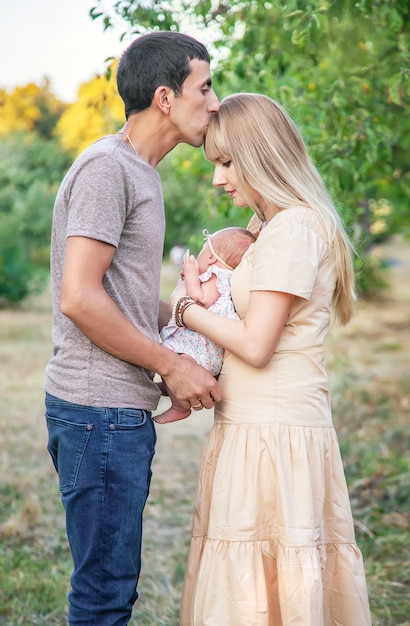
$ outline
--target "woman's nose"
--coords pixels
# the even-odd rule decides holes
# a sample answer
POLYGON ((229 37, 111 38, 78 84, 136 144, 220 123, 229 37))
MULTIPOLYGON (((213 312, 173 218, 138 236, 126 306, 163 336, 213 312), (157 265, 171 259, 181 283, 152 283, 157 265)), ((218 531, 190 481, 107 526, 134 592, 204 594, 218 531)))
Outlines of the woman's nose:
POLYGON ((225 184, 226 184, 226 177, 223 176, 223 172, 221 168, 219 167, 215 167, 212 184, 215 186, 221 186, 225 184))

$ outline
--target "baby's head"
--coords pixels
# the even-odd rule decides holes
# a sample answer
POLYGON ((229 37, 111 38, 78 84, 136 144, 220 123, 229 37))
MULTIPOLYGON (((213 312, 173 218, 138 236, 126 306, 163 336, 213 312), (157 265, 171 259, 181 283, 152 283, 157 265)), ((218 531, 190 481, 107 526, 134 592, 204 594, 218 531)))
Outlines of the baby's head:
POLYGON ((252 243, 256 242, 256 237, 247 229, 239 227, 228 227, 210 234, 205 230, 204 233, 206 240, 205 246, 208 245, 210 251, 221 265, 229 269, 235 269, 241 260, 243 255, 252 243))

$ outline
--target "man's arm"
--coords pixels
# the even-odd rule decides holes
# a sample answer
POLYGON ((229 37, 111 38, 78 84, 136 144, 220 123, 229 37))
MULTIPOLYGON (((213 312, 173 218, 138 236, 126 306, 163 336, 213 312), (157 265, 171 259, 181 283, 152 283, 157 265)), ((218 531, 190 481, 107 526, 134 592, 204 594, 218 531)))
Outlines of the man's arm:
POLYGON ((61 311, 94 343, 107 352, 122 360, 156 372, 163 378, 168 387, 185 407, 198 404, 199 399, 206 408, 211 408, 214 400, 221 400, 221 392, 213 376, 203 368, 188 360, 184 359, 147 337, 126 318, 104 289, 103 278, 111 263, 115 251, 114 247, 103 242, 83 237, 68 237, 62 279, 61 304, 61 311))
POLYGON ((160 332, 162 328, 167 325, 170 319, 172 311, 170 305, 169 307, 169 303, 163 300, 160 300, 159 304, 158 327, 158 328, 160 332))

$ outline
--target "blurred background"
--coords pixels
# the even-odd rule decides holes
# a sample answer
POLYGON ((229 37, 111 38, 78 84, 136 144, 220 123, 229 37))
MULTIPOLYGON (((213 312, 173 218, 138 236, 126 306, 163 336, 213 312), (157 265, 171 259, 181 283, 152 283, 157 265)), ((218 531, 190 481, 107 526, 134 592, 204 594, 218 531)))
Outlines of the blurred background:
MULTIPOLYGON (((410 275, 410 7, 407 0, 268 0, 70 0, 25 0, 19 4, 0 1, 0 322, 0 625, 63 624, 70 565, 55 479, 45 448, 42 397, 43 372, 50 350, 49 242, 54 199, 61 179, 78 153, 100 136, 117 132, 124 123, 123 105, 116 91, 115 72, 119 55, 137 35, 153 29, 184 31, 203 41, 211 51, 214 88, 220 98, 233 92, 262 92, 282 103, 300 127, 315 162, 330 189, 357 250, 356 265, 360 297, 354 322, 346 329, 333 331, 329 340, 329 364, 335 408, 335 424, 339 434, 354 511, 358 540, 365 556, 375 626, 409 625, 410 558, 409 554, 410 492, 409 452, 410 376, 409 295, 410 275)), ((147 514, 146 567, 141 583, 145 591, 136 611, 138 624, 176 626, 198 459, 209 421, 196 419, 160 432, 159 443, 168 453, 159 457, 147 514)), ((250 216, 212 188, 212 168, 199 150, 181 144, 160 163, 167 223, 164 257, 163 297, 168 294, 179 271, 169 253, 188 246, 195 254, 202 245, 202 229, 214 230, 232 224, 245 226, 250 216)))

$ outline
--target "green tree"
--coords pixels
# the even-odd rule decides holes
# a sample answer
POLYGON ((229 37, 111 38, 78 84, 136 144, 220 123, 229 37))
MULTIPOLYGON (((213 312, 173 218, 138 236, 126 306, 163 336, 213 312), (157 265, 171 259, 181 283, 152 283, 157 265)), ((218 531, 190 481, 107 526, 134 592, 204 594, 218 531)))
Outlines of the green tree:
MULTIPOLYGON (((301 128, 312 154, 333 194, 346 222, 358 245, 366 252, 376 241, 398 230, 409 232, 410 169, 408 162, 410 136, 409 41, 410 8, 407 0, 289 0, 285 2, 276 0, 186 1, 181 2, 120 0, 109 13, 101 9, 101 0, 96 0, 97 5, 91 12, 92 19, 104 19, 104 28, 109 28, 114 18, 121 17, 129 32, 140 33, 153 28, 183 30, 186 23, 213 30, 214 56, 218 61, 214 74, 217 91, 221 96, 236 91, 261 91, 282 102, 301 128)), ((191 197, 192 205, 207 206, 200 179, 197 193, 191 197)), ((184 172, 183 161, 173 160, 173 179, 184 172)), ((164 179, 165 189, 176 184, 164 179)), ((174 189, 174 206, 184 203, 176 198, 174 189)), ((180 197, 185 197, 185 186, 181 186, 180 197)))
POLYGON ((41 137, 35 132, 15 132, 0 138, 0 306, 20 302, 28 295, 41 289, 48 274, 48 249, 50 237, 53 204, 59 183, 69 165, 71 158, 59 145, 55 140, 47 140, 41 137))
MULTIPOLYGON (((355 226, 363 244, 368 248, 382 232, 380 211, 374 209, 383 198, 384 214, 383 227, 387 233, 399 227, 401 221, 393 218, 404 215, 410 193, 410 183, 408 163, 409 97, 409 36, 408 31, 409 7, 404 2, 374 3, 336 2, 310 2, 302 12, 298 2, 276 3, 267 13, 260 2, 249 2, 240 17, 247 22, 243 34, 231 47, 230 55, 222 70, 222 77, 228 71, 234 89, 241 90, 242 85, 252 85, 252 89, 265 92, 283 102, 301 127, 311 149, 312 154, 340 205, 347 223, 355 226), (397 180, 400 180, 401 194, 397 193, 397 180)), ((227 33, 228 19, 221 28, 227 33)))

